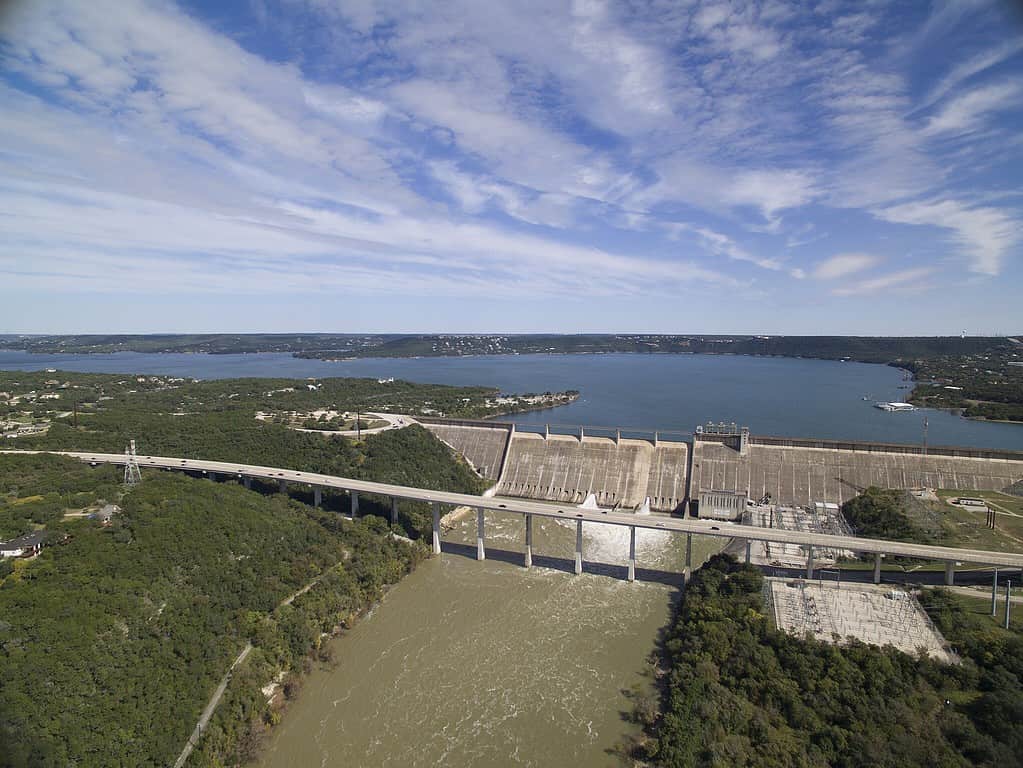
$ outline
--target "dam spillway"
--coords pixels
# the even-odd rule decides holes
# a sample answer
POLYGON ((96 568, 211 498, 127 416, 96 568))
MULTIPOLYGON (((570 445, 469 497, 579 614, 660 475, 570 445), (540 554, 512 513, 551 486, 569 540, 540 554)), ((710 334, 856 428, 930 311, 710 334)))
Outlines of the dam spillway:
POLYGON ((552 434, 548 436, 529 433, 515 433, 512 438, 506 467, 497 489, 497 495, 569 503, 581 503, 592 493, 599 506, 633 509, 642 505, 648 496, 651 500, 651 508, 660 511, 674 511, 685 499, 686 464, 688 453, 686 443, 662 444, 655 447, 650 441, 587 436, 581 437, 552 434))
POLYGON ((691 499, 698 499, 701 491, 717 490, 744 493, 752 499, 769 494, 775 503, 805 506, 818 502, 844 503, 871 486, 887 489, 923 488, 969 490, 1002 490, 1023 476, 1023 453, 1016 452, 934 448, 925 453, 924 447, 817 440, 805 440, 752 436, 744 454, 729 439, 696 435, 693 444, 691 474, 691 499))
POLYGON ((638 508, 649 498, 652 511, 673 512, 685 503, 688 453, 688 443, 612 437, 517 432, 508 424, 428 419, 421 421, 422 425, 459 453, 484 477, 496 483, 495 492, 500 496, 579 504, 592 493, 600 507, 638 508))

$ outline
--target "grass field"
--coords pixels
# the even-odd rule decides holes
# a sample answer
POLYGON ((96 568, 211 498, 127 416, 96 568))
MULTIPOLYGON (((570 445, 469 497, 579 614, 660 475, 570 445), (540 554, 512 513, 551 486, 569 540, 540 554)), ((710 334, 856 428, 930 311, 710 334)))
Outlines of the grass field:
POLYGON ((941 544, 982 549, 1023 552, 1023 498, 1012 496, 994 491, 967 491, 941 490, 936 492, 940 501, 925 502, 941 516, 941 544), (986 528, 986 511, 974 510, 953 505, 947 502, 961 496, 983 499, 996 513, 996 529, 986 528))

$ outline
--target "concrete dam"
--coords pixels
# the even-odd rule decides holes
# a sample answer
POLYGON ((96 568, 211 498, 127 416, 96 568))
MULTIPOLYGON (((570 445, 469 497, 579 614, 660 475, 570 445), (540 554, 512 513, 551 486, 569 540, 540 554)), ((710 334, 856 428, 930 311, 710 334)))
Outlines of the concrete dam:
POLYGON ((419 419, 420 423, 460 454, 484 477, 496 483, 495 492, 501 496, 580 504, 592 493, 600 506, 633 509, 642 506, 649 496, 652 511, 673 512, 685 503, 688 454, 688 444, 684 442, 655 441, 578 435, 518 433, 510 424, 432 419, 419 419))
POLYGON ((843 503, 870 486, 892 489, 929 488, 971 490, 1001 490, 1023 479, 1023 452, 904 445, 759 436, 696 433, 689 442, 586 435, 583 428, 575 435, 517 432, 513 424, 468 420, 420 419, 421 423, 461 455, 483 476, 494 483, 494 493, 500 496, 580 504, 592 493, 602 508, 638 509, 649 496, 652 512, 695 511, 701 492, 725 491, 757 499, 769 493, 775 504, 810 506, 817 502, 843 503))
POLYGON ((717 490, 743 493, 754 499, 770 494, 772 501, 778 504, 808 506, 817 501, 843 503, 871 486, 887 489, 921 488, 1001 491, 1023 476, 1023 452, 993 451, 939 447, 928 449, 918 446, 751 436, 743 449, 738 438, 696 434, 693 443, 690 498, 698 500, 701 491, 717 490))

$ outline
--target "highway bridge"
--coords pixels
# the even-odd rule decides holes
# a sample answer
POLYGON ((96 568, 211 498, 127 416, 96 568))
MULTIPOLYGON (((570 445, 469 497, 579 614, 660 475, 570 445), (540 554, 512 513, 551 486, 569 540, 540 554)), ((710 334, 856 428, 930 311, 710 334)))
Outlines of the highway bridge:
MULTIPOLYGON (((484 511, 523 515, 525 519, 525 567, 532 566, 532 518, 543 517, 576 522, 575 572, 582 572, 583 554, 582 526, 584 522, 624 526, 630 529, 628 572, 630 582, 635 579, 637 527, 687 535, 686 575, 691 567, 691 544, 693 535, 711 536, 748 542, 763 541, 799 545, 807 548, 807 577, 814 573, 814 549, 848 550, 874 555, 874 582, 880 581, 881 557, 887 555, 945 562, 945 583, 953 584, 956 564, 968 564, 1018 569, 1023 567, 1023 553, 1000 552, 946 547, 800 531, 757 527, 666 515, 606 511, 502 497, 487 497, 374 482, 272 467, 174 457, 137 456, 138 466, 203 474, 215 479, 219 475, 236 478, 248 484, 253 478, 277 483, 283 492, 291 484, 311 486, 317 505, 324 488, 350 493, 352 516, 358 515, 359 493, 391 498, 392 522, 396 517, 396 500, 401 499, 427 502, 432 505, 432 544, 434 553, 440 554, 440 506, 477 508, 477 558, 485 559, 484 511)), ((4 451, 8 453, 52 453, 71 457, 94 465, 103 464, 124 465, 128 460, 127 455, 86 452, 4 451)))

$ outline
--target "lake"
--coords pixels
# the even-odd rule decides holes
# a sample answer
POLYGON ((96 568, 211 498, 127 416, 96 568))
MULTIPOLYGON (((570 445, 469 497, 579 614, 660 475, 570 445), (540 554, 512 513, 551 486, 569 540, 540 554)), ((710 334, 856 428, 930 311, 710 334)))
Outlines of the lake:
POLYGON ((521 424, 579 424, 614 427, 690 431, 709 420, 745 424, 756 434, 910 443, 922 442, 924 418, 928 419, 928 444, 1023 450, 1023 425, 976 422, 945 411, 923 410, 907 413, 887 413, 872 407, 872 401, 901 401, 910 393, 901 371, 885 365, 802 359, 714 355, 511 355, 456 358, 372 358, 335 362, 295 358, 286 353, 221 355, 136 353, 40 355, 0 350, 0 370, 37 370, 51 367, 71 371, 164 374, 205 379, 244 377, 392 377, 430 383, 495 386, 505 392, 537 392, 576 389, 582 393, 577 402, 553 410, 516 415, 509 418, 521 424))

